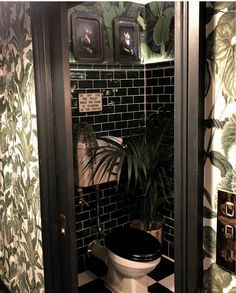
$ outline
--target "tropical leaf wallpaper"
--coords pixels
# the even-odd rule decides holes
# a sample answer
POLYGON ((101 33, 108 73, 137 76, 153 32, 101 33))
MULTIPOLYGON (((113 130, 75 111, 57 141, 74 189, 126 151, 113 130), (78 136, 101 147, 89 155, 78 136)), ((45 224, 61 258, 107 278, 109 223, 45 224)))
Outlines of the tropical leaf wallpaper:
POLYGON ((236 276, 223 269, 216 264, 217 232, 217 193, 219 189, 236 193, 236 6, 235 2, 208 2, 206 12, 206 57, 205 70, 206 74, 205 85, 205 163, 204 214, 203 229, 204 233, 203 237, 204 263, 204 277, 203 292, 236 292, 236 276))
MULTIPOLYGON (((70 9, 69 14, 69 24, 71 21, 71 14, 77 11, 85 12, 101 16, 103 22, 104 54, 104 62, 109 63, 114 63, 114 46, 116 46, 114 38, 114 31, 113 22, 115 18, 120 17, 134 18, 138 21, 140 37, 140 63, 152 63, 165 60, 172 59, 174 58, 174 2, 168 1, 158 2, 160 1, 154 1, 145 5, 140 3, 119 1, 115 2, 104 2, 99 1, 95 2, 81 2, 81 4, 77 5, 70 9)), ((71 25, 69 28, 69 35, 71 35, 71 25)), ((73 54, 71 58, 73 62, 73 54)))
POLYGON ((12 293, 44 292, 44 279, 40 206, 39 170, 36 111, 33 70, 32 41, 30 29, 29 4, 25 2, 0 2, 0 9, 0 277, 12 293))

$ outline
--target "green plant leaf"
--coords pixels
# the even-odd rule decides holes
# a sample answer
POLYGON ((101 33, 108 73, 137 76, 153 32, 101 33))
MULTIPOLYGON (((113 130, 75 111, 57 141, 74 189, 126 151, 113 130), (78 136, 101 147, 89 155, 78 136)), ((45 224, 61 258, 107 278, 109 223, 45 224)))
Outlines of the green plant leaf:
POLYGON ((139 15, 137 19, 137 20, 139 24, 142 28, 144 31, 146 28, 146 24, 144 20, 144 18, 139 15))
POLYGON ((123 14, 123 16, 130 18, 132 18, 137 19, 140 13, 141 9, 144 6, 137 3, 134 3, 130 2, 129 4, 128 2, 125 10, 123 14))
POLYGON ((151 49, 145 42, 141 42, 141 54, 142 60, 144 60, 148 62, 152 62, 160 60, 164 59, 162 58, 164 57, 160 54, 156 53, 154 53, 151 49))
POLYGON ((234 169, 228 172, 227 173, 224 178, 223 177, 217 187, 219 188, 217 189, 222 189, 227 191, 236 193, 236 169, 234 169))
POLYGON ((39 278, 41 286, 43 283, 44 285, 44 277, 42 273, 38 272, 37 275, 38 279, 39 278))
POLYGON ((216 250, 216 232, 212 227, 208 226, 204 226, 203 229, 203 247, 207 254, 215 258, 216 250))
POLYGON ((38 269, 43 270, 43 266, 41 265, 42 264, 37 261, 35 264, 35 265, 38 269))
POLYGON ((217 214, 215 212, 208 208, 204 206, 203 209, 203 217, 209 219, 216 218, 217 216, 217 214))
POLYGON ((227 155, 232 146, 236 144, 236 114, 233 114, 225 124, 224 126, 222 135, 221 140, 222 147, 224 151, 225 154, 227 155))
POLYGON ((228 171, 232 170, 232 166, 225 156, 219 152, 217 151, 212 151, 208 153, 206 153, 206 157, 209 158, 211 163, 220 170, 221 174, 221 177, 224 177, 228 171))
POLYGON ((236 17, 234 11, 228 11, 223 14, 220 18, 217 25, 215 30, 214 41, 214 45, 213 49, 214 55, 218 68, 218 77, 220 81, 221 79, 222 84, 222 88, 223 92, 227 95, 227 99, 230 101, 236 99, 236 77, 235 70, 236 62, 235 57, 234 48, 231 44, 232 37, 235 35, 235 25, 236 17))
POLYGON ((213 16, 218 13, 218 10, 211 7, 206 7, 206 11, 205 15, 206 13, 206 18, 205 22, 206 24, 210 22, 213 16))
POLYGON ((109 46, 112 50, 113 46, 113 20, 118 16, 117 11, 115 7, 112 3, 108 2, 101 2, 100 4, 102 8, 103 14, 103 20, 105 28, 106 28, 108 40, 109 40, 109 46))
POLYGON ((213 263, 204 273, 203 286, 203 292, 210 292, 219 293, 224 291, 223 289, 227 288, 231 282, 232 280, 232 275, 228 272, 220 268, 217 264, 213 263))
POLYGON ((211 75, 208 62, 206 59, 205 64, 205 86, 204 93, 204 97, 206 97, 210 88, 211 82, 211 75))
POLYGON ((217 119, 205 119, 204 121, 204 125, 208 128, 212 128, 223 129, 225 122, 223 122, 217 119))
POLYGON ((211 31, 207 37, 206 42, 206 58, 208 61, 209 63, 209 61, 214 62, 214 54, 215 38, 216 32, 214 29, 212 32, 211 31))
POLYGON ((232 172, 232 176, 231 187, 233 193, 236 193, 236 170, 235 168, 232 172))
MULTIPOLYGON (((142 212, 146 211, 146 219, 151 219, 154 215, 158 206, 162 203, 167 201, 170 192, 171 186, 168 178, 167 173, 173 163, 173 149, 172 145, 164 144, 164 140, 170 124, 160 116, 159 119, 159 124, 156 120, 147 122, 145 129, 142 129, 142 135, 134 135, 128 138, 124 146, 107 137, 99 138, 106 142, 107 146, 98 149, 95 155, 98 160, 96 168, 94 170, 94 177, 98 172, 100 176, 105 176, 106 172, 111 173, 114 167, 118 166, 118 178, 122 177, 125 181, 121 181, 126 185, 126 191, 137 194, 137 192, 143 196, 143 204, 145 207, 142 212)), ((116 184, 119 184, 119 179, 116 184)))
POLYGON ((159 18, 162 14, 163 12, 164 3, 162 2, 156 2, 154 1, 148 4, 148 6, 150 11, 155 18, 159 18))
POLYGON ((162 16, 158 19, 154 27, 153 32, 153 40, 155 44, 155 45, 159 46, 165 43, 169 40, 170 26, 171 20, 173 16, 174 18, 174 10, 172 7, 168 7, 170 8, 165 9, 162 16))
POLYGON ((84 5, 78 5, 75 10, 75 8, 72 8, 72 12, 78 12, 76 11, 86 12, 90 12, 89 7, 88 7, 84 5))
POLYGON ((235 3, 231 2, 227 2, 223 1, 225 2, 220 1, 216 1, 214 2, 210 2, 214 9, 219 10, 224 10, 226 8, 230 9, 229 8, 235 9, 235 3))
POLYGON ((16 276, 17 272, 17 264, 15 262, 11 262, 9 273, 10 275, 10 279, 12 279, 16 276))
POLYGON ((119 10, 121 14, 122 14, 125 9, 125 3, 123 1, 119 1, 118 6, 119 4, 119 10))
POLYGON ((8 102, 2 97, 4 96, 0 97, 0 113, 2 114, 5 110, 7 107, 8 102))
POLYGON ((212 202, 210 193, 208 192, 206 188, 204 188, 203 193, 207 201, 212 208, 212 202))

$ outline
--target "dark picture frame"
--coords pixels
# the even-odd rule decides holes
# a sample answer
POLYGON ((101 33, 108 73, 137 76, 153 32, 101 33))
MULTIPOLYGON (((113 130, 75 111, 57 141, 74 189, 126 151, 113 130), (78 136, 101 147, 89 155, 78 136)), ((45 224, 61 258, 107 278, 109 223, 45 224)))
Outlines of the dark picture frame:
POLYGON ((131 63, 140 61, 139 52, 139 26, 137 21, 133 18, 127 18, 119 17, 114 20, 114 43, 115 61, 117 61, 123 63, 131 63))
POLYGON ((103 50, 103 22, 100 16, 85 12, 76 12, 72 14, 72 31, 73 53, 74 57, 77 62, 86 63, 96 63, 103 61, 104 48, 103 50))

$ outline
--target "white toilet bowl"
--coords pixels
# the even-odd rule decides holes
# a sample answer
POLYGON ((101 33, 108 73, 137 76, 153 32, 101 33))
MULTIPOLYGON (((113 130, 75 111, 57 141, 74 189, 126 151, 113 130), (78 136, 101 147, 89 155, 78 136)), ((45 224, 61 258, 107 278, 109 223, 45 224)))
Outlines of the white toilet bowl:
POLYGON ((107 276, 105 282, 106 287, 112 292, 117 293, 148 293, 147 285, 140 281, 146 276, 149 273, 159 264, 161 257, 153 261, 142 263, 143 262, 131 261, 120 257, 108 250, 109 261, 108 270, 107 276))
POLYGON ((113 293, 148 293, 147 285, 141 281, 149 273, 158 265, 161 259, 161 246, 159 242, 156 238, 144 231, 133 228, 122 228, 107 235, 105 239, 106 247, 101 245, 98 241, 92 248, 92 254, 103 260, 108 266, 108 270, 105 282, 106 287, 113 293))

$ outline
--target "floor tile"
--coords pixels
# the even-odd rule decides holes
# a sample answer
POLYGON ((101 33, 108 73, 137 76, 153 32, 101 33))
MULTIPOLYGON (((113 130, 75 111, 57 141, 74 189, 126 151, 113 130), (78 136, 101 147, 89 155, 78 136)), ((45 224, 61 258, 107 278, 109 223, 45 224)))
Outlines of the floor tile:
POLYGON ((174 262, 173 262, 168 259, 164 257, 163 256, 160 263, 151 273, 147 274, 153 279, 157 281, 158 281, 165 278, 166 277, 173 274, 174 272, 174 262))
POLYGON ((96 276, 100 277, 104 275, 106 275, 107 271, 107 266, 99 259, 95 257, 89 257, 88 260, 88 270, 89 270, 95 274, 96 276))
POLYGON ((174 284, 175 282, 174 278, 174 274, 171 275, 159 281, 159 283, 173 292, 175 292, 174 284))
MULTIPOLYGON (((174 293, 174 261, 168 258, 169 257, 162 256, 161 262, 154 270, 141 280, 142 283, 148 286, 148 291, 151 293, 174 293)), ((107 268, 102 266, 101 267, 101 263, 94 260, 92 260, 90 264, 91 271, 89 270, 79 274, 79 283, 80 289, 79 293, 111 293, 104 285, 104 279, 106 274, 107 268)))
POLYGON ((158 283, 156 283, 152 285, 153 286, 148 287, 148 292, 151 293, 174 293, 160 284, 158 283))
POLYGON ((96 279, 84 285, 79 287, 79 293, 111 293, 111 291, 107 289, 104 285, 103 281, 99 279, 96 279))
POLYGON ((78 275, 79 286, 82 286, 98 278, 97 276, 90 271, 86 271, 81 273, 78 275))
POLYGON ((140 282, 148 287, 154 284, 155 282, 156 284, 156 280, 153 279, 147 275, 145 276, 141 279, 140 278, 140 282))

